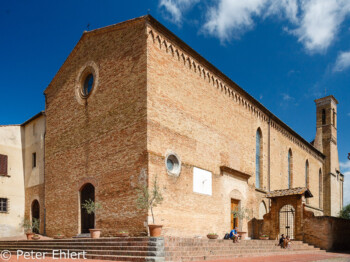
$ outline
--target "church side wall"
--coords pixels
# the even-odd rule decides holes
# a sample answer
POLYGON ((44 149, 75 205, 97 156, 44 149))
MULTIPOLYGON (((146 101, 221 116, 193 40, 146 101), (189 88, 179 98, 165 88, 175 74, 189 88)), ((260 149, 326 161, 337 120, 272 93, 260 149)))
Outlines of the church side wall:
MULTIPOLYGON (((268 207, 268 200, 263 198, 265 193, 255 190, 255 160, 256 132, 259 127, 262 132, 263 147, 262 156, 262 189, 268 189, 267 175, 268 171, 268 118, 236 93, 224 86, 204 67, 159 33, 156 28, 148 27, 148 57, 148 107, 147 111, 148 129, 149 177, 150 181, 157 175, 163 191, 164 201, 155 211, 156 223, 164 225, 165 235, 185 236, 205 235, 210 232, 217 232, 221 236, 230 230, 230 207, 231 199, 240 199, 243 207, 249 209, 250 219, 259 216, 259 205, 263 199, 268 207), (193 193, 193 170, 194 166, 212 172, 212 195, 193 193), (165 165, 165 158, 168 152, 175 152, 182 161, 182 169, 179 177, 168 176, 165 165), (226 166, 251 176, 247 183, 222 173, 219 166, 226 166)), ((271 127, 271 190, 287 188, 287 153, 289 148, 293 149, 294 163, 294 186, 305 186, 305 160, 310 159, 310 185, 312 191, 317 198, 318 170, 322 165, 322 161, 309 152, 299 146, 275 127, 271 127)), ((243 221, 243 231, 249 231, 247 221, 243 221)), ((311 204, 318 205, 318 201, 314 200, 311 204)))
POLYGON ((320 205, 319 170, 324 168, 321 160, 306 151, 293 142, 285 135, 275 128, 271 128, 271 191, 281 189, 288 189, 288 152, 290 148, 292 152, 292 187, 306 187, 305 170, 305 166, 307 159, 309 163, 309 179, 308 186, 314 197, 308 199, 308 206, 320 209, 324 209, 320 205))
POLYGON ((80 234, 80 190, 87 182, 95 186, 95 200, 101 204, 102 208, 96 215, 96 228, 102 229, 102 236, 112 235, 121 230, 128 230, 132 235, 145 231, 144 222, 147 216, 146 212, 135 209, 136 187, 147 178, 146 131, 146 52, 144 24, 136 21, 131 27, 120 26, 107 32, 101 31, 86 34, 66 61, 46 91, 46 103, 47 127, 45 143, 45 181, 47 234, 51 236, 61 232, 68 237, 80 234), (95 78, 96 84, 86 103, 77 97, 76 90, 79 72, 87 65, 92 65, 99 75, 95 78))

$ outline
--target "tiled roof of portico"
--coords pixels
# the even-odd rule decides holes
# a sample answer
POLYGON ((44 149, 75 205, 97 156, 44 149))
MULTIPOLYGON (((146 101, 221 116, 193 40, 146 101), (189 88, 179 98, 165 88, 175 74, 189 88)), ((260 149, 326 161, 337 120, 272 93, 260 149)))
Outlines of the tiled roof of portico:
POLYGON ((306 198, 313 197, 313 196, 309 189, 305 187, 296 187, 298 188, 294 188, 279 190, 272 191, 268 193, 267 193, 266 197, 268 198, 272 198, 279 197, 297 195, 301 195, 305 194, 305 196, 306 198))

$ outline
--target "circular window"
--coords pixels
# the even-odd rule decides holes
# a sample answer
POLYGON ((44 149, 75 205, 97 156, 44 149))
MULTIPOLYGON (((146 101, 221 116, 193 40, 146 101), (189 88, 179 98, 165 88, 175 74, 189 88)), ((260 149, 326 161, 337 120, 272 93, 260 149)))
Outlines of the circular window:
POLYGON ((166 167, 168 174, 172 175, 179 176, 181 169, 181 163, 177 155, 173 153, 169 153, 171 154, 168 154, 165 160, 166 167))
POLYGON ((78 103, 82 105, 86 105, 87 104, 87 100, 91 95, 92 97, 97 90, 99 85, 99 69, 98 65, 94 62, 92 61, 88 61, 81 67, 77 75, 75 88, 75 92, 78 103))
POLYGON ((88 73, 84 79, 83 78, 82 93, 83 97, 88 97, 92 90, 94 85, 94 77, 92 73, 88 73))

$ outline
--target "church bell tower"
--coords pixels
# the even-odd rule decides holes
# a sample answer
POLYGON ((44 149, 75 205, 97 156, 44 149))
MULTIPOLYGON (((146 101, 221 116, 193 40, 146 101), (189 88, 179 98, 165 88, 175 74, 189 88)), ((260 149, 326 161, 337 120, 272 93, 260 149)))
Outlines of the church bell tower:
POLYGON ((323 181, 323 205, 324 215, 337 216, 342 207, 342 178, 339 169, 339 164, 337 142, 337 109, 338 101, 331 95, 315 100, 316 106, 316 135, 314 143, 314 146, 326 156, 324 161, 322 173, 323 181))

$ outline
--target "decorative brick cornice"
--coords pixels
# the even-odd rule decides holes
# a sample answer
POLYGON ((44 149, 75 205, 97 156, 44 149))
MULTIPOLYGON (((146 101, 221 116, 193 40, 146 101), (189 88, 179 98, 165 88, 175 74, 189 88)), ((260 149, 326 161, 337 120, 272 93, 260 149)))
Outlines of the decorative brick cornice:
POLYGON ((181 63, 186 68, 201 77, 206 82, 216 88, 229 97, 235 102, 250 112, 254 116, 261 121, 269 123, 269 120, 272 127, 286 137, 293 143, 313 156, 318 160, 323 161, 324 155, 302 138, 298 138, 299 135, 265 108, 265 110, 261 110, 262 105, 256 101, 259 105, 255 105, 251 98, 247 99, 244 95, 243 96, 235 86, 229 84, 202 63, 188 52, 184 51, 180 46, 172 41, 163 34, 159 32, 151 25, 147 27, 147 38, 161 50, 170 55, 177 61, 181 63), (281 125, 287 126, 289 130, 281 125), (267 113, 263 112, 267 110, 267 113))

